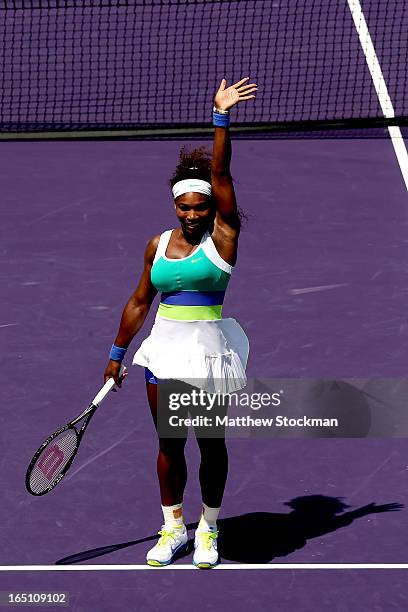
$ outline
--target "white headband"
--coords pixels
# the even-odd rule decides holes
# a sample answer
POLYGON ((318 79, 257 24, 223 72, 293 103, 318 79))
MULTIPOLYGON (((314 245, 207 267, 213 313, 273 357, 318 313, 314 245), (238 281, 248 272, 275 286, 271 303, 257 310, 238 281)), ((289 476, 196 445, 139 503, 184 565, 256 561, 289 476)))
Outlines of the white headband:
POLYGON ((186 179, 178 181, 172 188, 172 191, 174 199, 181 195, 185 193, 190 192, 202 193, 206 195, 211 196, 211 184, 206 181, 199 179, 186 179))

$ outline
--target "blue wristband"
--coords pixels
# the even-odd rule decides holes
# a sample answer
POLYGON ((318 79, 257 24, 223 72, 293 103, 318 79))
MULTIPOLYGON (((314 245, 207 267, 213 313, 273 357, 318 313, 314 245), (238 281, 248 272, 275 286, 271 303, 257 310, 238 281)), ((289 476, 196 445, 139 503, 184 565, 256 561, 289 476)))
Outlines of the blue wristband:
POLYGON ((111 360, 117 361, 121 363, 123 360, 127 351, 127 349, 121 347, 117 347, 114 343, 111 348, 110 354, 109 357, 111 360))
POLYGON ((230 123, 230 118, 229 114, 223 114, 213 111, 213 125, 217 127, 229 127, 230 123))

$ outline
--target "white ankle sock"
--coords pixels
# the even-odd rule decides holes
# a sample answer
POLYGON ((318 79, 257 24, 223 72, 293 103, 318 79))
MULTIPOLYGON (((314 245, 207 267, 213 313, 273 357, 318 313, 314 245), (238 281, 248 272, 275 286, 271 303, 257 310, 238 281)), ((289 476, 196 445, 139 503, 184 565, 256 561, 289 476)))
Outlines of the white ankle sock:
POLYGON ((184 521, 182 511, 182 504, 176 504, 172 506, 161 506, 163 511, 164 521, 165 525, 171 527, 182 525, 184 525, 184 521))
POLYGON ((214 508, 210 507, 203 503, 202 505, 203 507, 202 513, 198 527, 198 530, 202 528, 206 529, 209 527, 217 527, 217 519, 221 508, 214 508))

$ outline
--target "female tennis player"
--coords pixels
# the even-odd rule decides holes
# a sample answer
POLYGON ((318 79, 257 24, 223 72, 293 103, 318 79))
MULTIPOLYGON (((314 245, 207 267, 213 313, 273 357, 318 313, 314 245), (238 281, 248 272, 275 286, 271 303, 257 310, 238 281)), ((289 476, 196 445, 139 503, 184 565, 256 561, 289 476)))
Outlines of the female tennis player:
MULTIPOLYGON (((182 147, 179 163, 170 182, 179 226, 152 238, 146 247, 143 272, 137 288, 124 308, 118 333, 111 350, 109 363, 105 371, 105 381, 112 376, 120 387, 119 372, 120 364, 132 339, 141 327, 157 292, 161 292, 161 299, 153 328, 134 356, 133 363, 144 366, 148 401, 157 430, 157 388, 159 379, 189 382, 194 381, 194 386, 207 392, 227 394, 246 385, 245 371, 249 347, 245 333, 234 319, 221 317, 224 296, 237 255, 240 220, 230 171, 231 149, 229 130, 229 110, 238 103, 255 98, 256 84, 249 84, 247 77, 228 87, 224 78, 214 98, 213 123, 215 127, 212 160, 203 147, 189 153, 182 147)), ((147 554, 147 564, 154 566, 168 565, 186 546, 188 538, 183 519, 183 495, 188 475, 184 452, 187 430, 184 437, 160 437, 157 467, 164 521, 158 542, 147 554)), ((211 568, 218 563, 217 540, 217 522, 228 472, 228 457, 224 438, 197 437, 201 458, 199 475, 202 497, 202 513, 195 536, 193 563, 197 568, 211 568)))

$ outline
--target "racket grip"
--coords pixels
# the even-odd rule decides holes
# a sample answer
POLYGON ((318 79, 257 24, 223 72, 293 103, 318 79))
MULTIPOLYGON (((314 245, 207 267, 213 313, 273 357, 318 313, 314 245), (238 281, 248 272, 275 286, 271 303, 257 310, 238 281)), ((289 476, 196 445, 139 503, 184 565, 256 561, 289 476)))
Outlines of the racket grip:
MULTIPOLYGON (((105 398, 115 385, 115 382, 113 378, 109 378, 107 381, 95 397, 91 403, 95 406, 99 406, 105 398)), ((119 376, 123 376, 123 375, 128 369, 122 364, 119 372, 119 376)))

